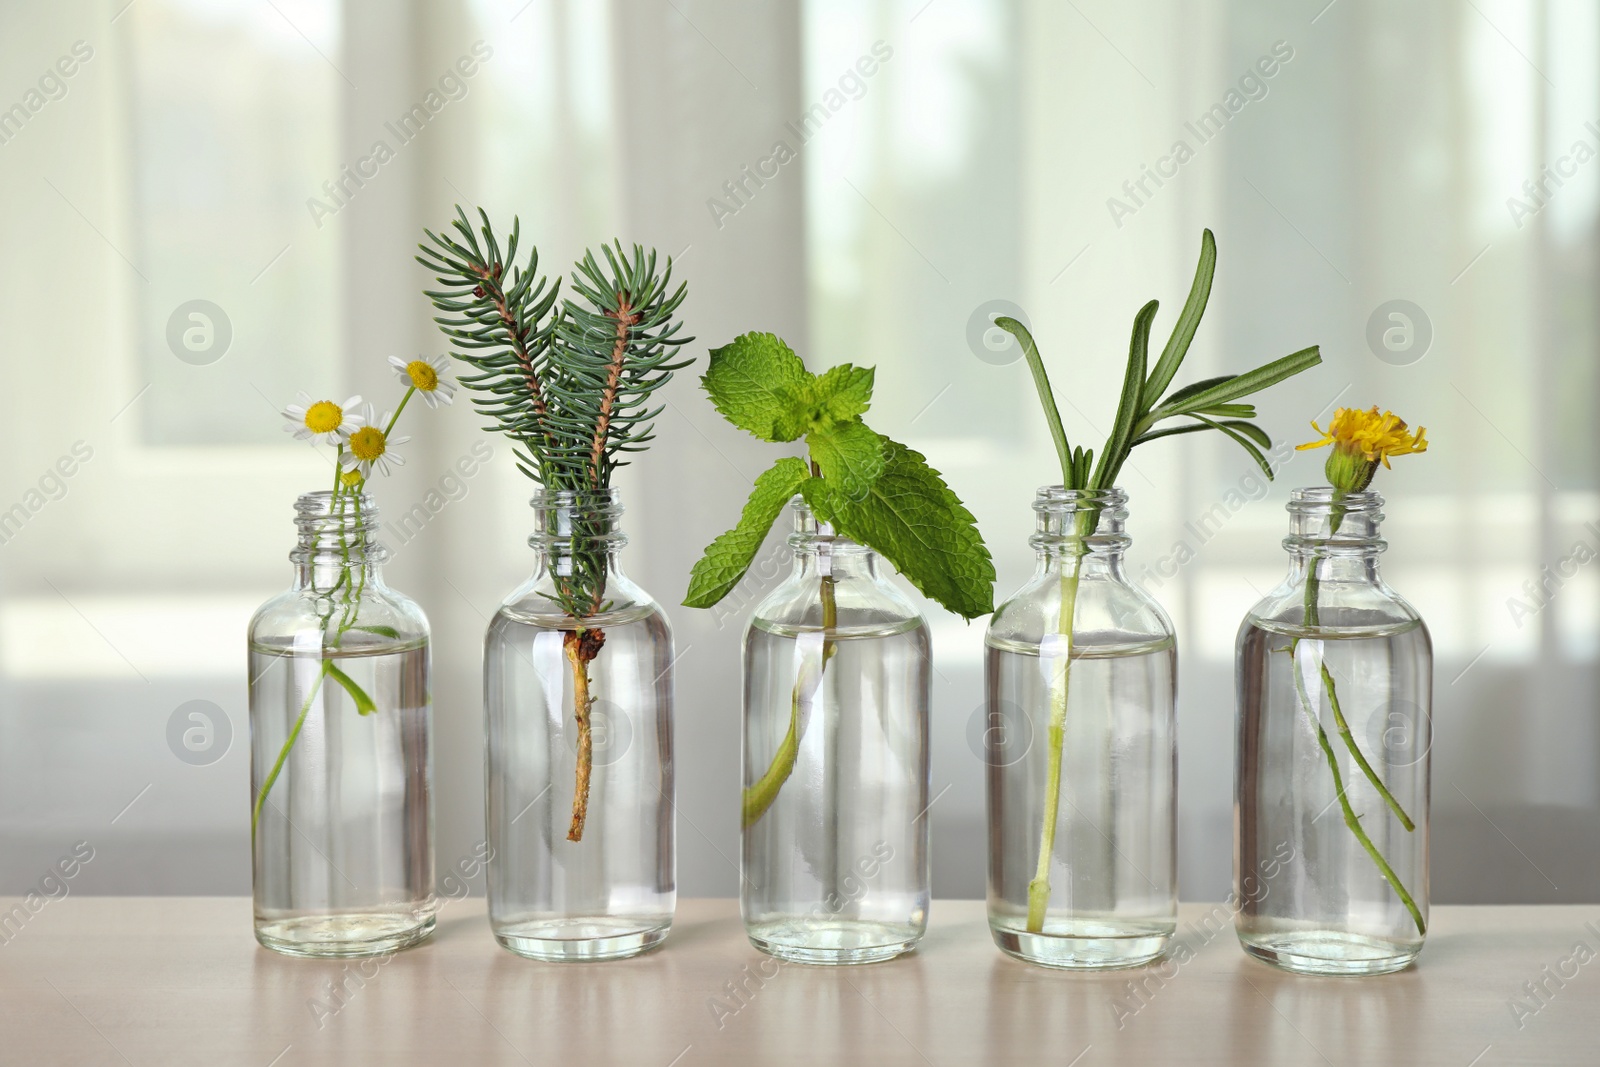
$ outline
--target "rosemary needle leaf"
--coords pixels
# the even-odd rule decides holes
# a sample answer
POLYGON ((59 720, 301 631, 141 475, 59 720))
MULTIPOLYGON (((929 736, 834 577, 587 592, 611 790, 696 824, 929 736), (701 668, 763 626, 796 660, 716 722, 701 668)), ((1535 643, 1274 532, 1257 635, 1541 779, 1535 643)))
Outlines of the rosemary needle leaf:
POLYGON ((1265 475, 1269 481, 1274 480, 1274 473, 1267 459, 1257 447, 1242 433, 1223 423, 1216 422, 1200 415, 1193 416, 1211 427, 1224 433, 1241 446, 1248 453, 1265 475))
POLYGON ((1158 305, 1158 301, 1152 300, 1143 306, 1135 319, 1123 389, 1112 434, 1100 459, 1100 464, 1089 484, 1089 488, 1106 489, 1112 486, 1134 438, 1134 429, 1140 413, 1140 401, 1145 381, 1149 334, 1158 305))
POLYGON ((1161 395, 1175 375, 1187 353, 1207 306, 1215 270, 1216 250, 1214 235, 1208 228, 1203 231, 1201 253, 1190 292, 1168 341, 1144 388, 1145 410, 1160 400, 1161 395))

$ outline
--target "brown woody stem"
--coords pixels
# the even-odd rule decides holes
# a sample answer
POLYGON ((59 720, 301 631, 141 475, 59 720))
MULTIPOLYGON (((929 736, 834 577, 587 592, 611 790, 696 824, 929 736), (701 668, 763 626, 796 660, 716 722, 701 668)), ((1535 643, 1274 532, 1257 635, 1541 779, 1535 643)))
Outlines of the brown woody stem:
POLYGON ((581 841, 586 823, 592 766, 592 739, 590 713, 594 700, 590 693, 589 663, 595 658, 604 642, 604 632, 596 628, 581 628, 566 632, 563 641, 564 651, 572 670, 574 695, 574 713, 577 726, 577 765, 572 817, 567 839, 574 842, 581 841))

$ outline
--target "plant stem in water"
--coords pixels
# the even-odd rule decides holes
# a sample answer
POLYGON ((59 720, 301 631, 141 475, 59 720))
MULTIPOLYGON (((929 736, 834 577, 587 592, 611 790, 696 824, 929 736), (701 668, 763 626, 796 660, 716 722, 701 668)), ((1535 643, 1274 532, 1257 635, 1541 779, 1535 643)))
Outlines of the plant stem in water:
POLYGON ((1420 934, 1426 934, 1426 924, 1414 900, 1402 884, 1397 875, 1363 828, 1349 801, 1338 766, 1336 755, 1317 716, 1300 672, 1293 666, 1296 687, 1307 713, 1316 729, 1318 742, 1328 762, 1344 821, 1408 910, 1420 934))
MULTIPOLYGON (((1359 822, 1348 800, 1334 750, 1329 742, 1317 711, 1296 664, 1301 638, 1290 643, 1291 668, 1294 672, 1296 688, 1308 717, 1317 730, 1318 741, 1328 762, 1346 823, 1411 914, 1420 934, 1426 934, 1426 924, 1414 900, 1359 822)), ((1337 730, 1362 773, 1380 795, 1406 831, 1414 831, 1415 824, 1374 770, 1360 749, 1343 715, 1334 678, 1322 659, 1318 666, 1323 686, 1327 694, 1337 730)), ((1307 580, 1304 612, 1307 628, 1319 626, 1318 602, 1320 583, 1313 558, 1307 580)), ((1344 514, 1344 508, 1335 507, 1330 525, 1330 536, 1337 531, 1344 514)))
POLYGON ((604 644, 604 632, 597 628, 580 628, 566 632, 563 639, 564 651, 572 669, 574 696, 574 713, 577 726, 577 764, 572 816, 567 839, 575 843, 582 840, 586 822, 592 770, 592 738, 590 713, 595 699, 590 692, 589 666, 604 644))
MULTIPOLYGON (((792 693, 790 722, 785 736, 767 770, 757 782, 743 790, 741 808, 741 826, 746 829, 760 819, 776 800, 779 790, 793 771, 797 758, 799 741, 805 730, 806 718, 802 715, 805 675, 803 670, 796 679, 792 693)), ((836 650, 836 642, 831 638, 837 626, 837 608, 833 576, 825 575, 821 580, 823 646, 817 681, 817 694, 821 693, 823 671, 836 650)))
POLYGON ((334 668, 331 660, 324 659, 318 674, 317 679, 303 703, 296 721, 285 741, 274 765, 264 782, 254 806, 252 818, 252 845, 261 812, 270 790, 279 776, 289 754, 306 720, 309 710, 330 670, 334 668))
POLYGON ((1079 547, 1073 550, 1069 569, 1064 569, 1061 581, 1061 606, 1058 621, 1058 631, 1062 640, 1051 685, 1051 708, 1047 739, 1047 777, 1044 813, 1036 872, 1028 887, 1027 932, 1042 933, 1051 892, 1050 871, 1056 833, 1060 800, 1065 721, 1069 693, 1073 636, 1072 630, 1083 554, 1080 540, 1079 547))

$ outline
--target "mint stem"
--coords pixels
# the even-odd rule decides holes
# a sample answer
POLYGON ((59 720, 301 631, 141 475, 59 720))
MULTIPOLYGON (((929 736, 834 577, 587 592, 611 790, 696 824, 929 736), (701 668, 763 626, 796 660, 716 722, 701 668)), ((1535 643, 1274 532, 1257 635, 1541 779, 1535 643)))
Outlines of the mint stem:
MULTIPOLYGON (((787 732, 767 770, 757 782, 742 791, 741 826, 747 828, 759 820, 776 800, 780 789, 792 773, 797 760, 799 741, 805 730, 806 720, 801 715, 805 677, 803 671, 796 679, 792 693, 790 722, 787 732)), ((832 635, 837 626, 837 609, 833 577, 829 575, 821 578, 823 646, 816 691, 820 698, 826 665, 836 652, 836 644, 832 635)))

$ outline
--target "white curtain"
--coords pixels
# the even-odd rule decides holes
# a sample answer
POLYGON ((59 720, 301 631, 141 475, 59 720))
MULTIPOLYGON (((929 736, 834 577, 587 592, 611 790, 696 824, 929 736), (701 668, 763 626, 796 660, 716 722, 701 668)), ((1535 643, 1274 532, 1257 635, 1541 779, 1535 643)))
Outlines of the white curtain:
MULTIPOLYGON (((984 346, 981 311, 997 299, 1023 307, 1049 361, 1076 439, 1105 435, 1134 310, 1156 296, 1168 329, 1208 225, 1220 245, 1216 288, 1185 376, 1233 372, 1317 342, 1325 365, 1260 397, 1265 427, 1291 445, 1337 405, 1382 405, 1428 427, 1432 450, 1385 473, 1389 580, 1431 623, 1436 654, 1433 892, 1439 902, 1600 900, 1596 647, 1600 637, 1596 460, 1595 214, 1600 198, 1600 16, 1578 0, 1419 4, 994 0, 621 0, 380 4, 373 0, 112 0, 104 4, 13 7, 0 16, 0 66, 17 74, 0 106, 0 333, 10 358, 0 408, 0 778, 0 892, 21 892, 78 839, 97 846, 81 884, 107 892, 244 892, 248 886, 244 624, 252 607, 287 582, 291 500, 327 471, 275 428, 294 391, 383 394, 386 355, 442 352, 410 253, 424 226, 443 226, 457 203, 521 220, 551 274, 613 235, 675 256, 696 356, 750 328, 778 331, 817 368, 845 360, 879 366, 873 426, 926 452, 980 519, 1008 594, 1030 570, 1028 502, 1054 462, 1023 367, 984 346), (179 759, 168 741, 172 722, 232 733, 216 759, 179 759), (433 91, 439 104, 416 130, 399 121, 433 91)), ((1288 458, 1269 491, 1236 449, 1187 437, 1142 448, 1128 468, 1132 575, 1165 604, 1180 629, 1182 891, 1190 900, 1221 897, 1230 875, 1233 632, 1247 607, 1282 576, 1287 488, 1320 480, 1320 457, 1288 458)), ((771 450, 722 423, 686 372, 669 390, 655 449, 624 477, 631 574, 670 608, 677 635, 680 888, 692 896, 735 892, 739 616, 676 608, 697 551, 729 523, 771 450)), ((482 834, 479 654, 484 617, 529 568, 527 486, 498 438, 486 469, 465 480, 448 472, 484 434, 460 402, 413 423, 404 474, 377 487, 391 516, 436 493, 447 502, 414 537, 394 538, 390 581, 422 602, 435 626, 439 863, 470 853, 482 834)), ((981 693, 981 631, 929 609, 935 631, 935 893, 982 895, 983 770, 967 739, 981 693)))

